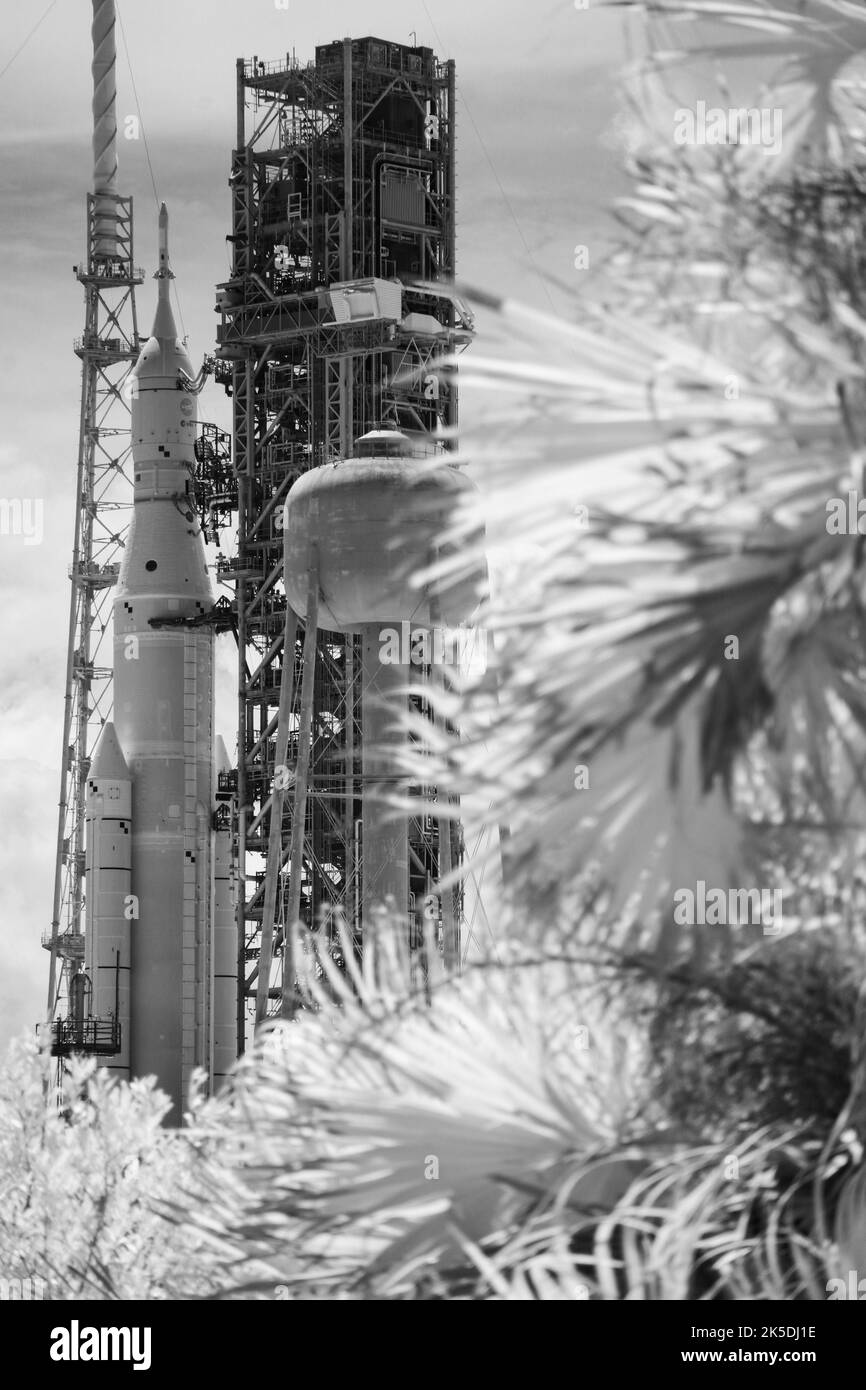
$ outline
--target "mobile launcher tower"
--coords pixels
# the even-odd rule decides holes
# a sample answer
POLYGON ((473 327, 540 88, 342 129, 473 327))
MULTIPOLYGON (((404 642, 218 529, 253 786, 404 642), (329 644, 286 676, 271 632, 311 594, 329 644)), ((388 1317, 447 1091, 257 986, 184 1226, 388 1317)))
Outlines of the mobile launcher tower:
MULTIPOLYGON (((455 268, 454 62, 440 62, 429 48, 403 46, 368 37, 319 46, 313 63, 240 61, 237 70, 237 143, 231 167, 233 274, 218 290, 218 374, 234 398, 234 493, 229 497, 205 459, 197 473, 200 491, 213 490, 216 522, 237 511, 237 554, 217 571, 234 592, 239 649, 237 806, 238 856, 244 887, 238 898, 238 1051, 243 1050, 251 1019, 294 1009, 295 983, 285 925, 296 919, 323 933, 342 915, 359 946, 374 898, 392 897, 407 916, 410 943, 420 944, 426 914, 452 964, 460 961, 462 894, 453 884, 439 889, 463 853, 457 818, 428 787, 397 831, 391 864, 380 812, 389 769, 371 759, 370 736, 384 733, 382 710, 399 703, 392 677, 370 650, 375 622, 416 619, 435 626, 437 615, 399 579, 368 591, 369 604, 347 605, 353 554, 369 577, 373 549, 341 521, 323 522, 311 561, 307 502, 289 491, 310 471, 374 459, 371 525, 383 539, 382 510, 407 496, 393 455, 446 454, 453 447, 458 405, 454 375, 437 371, 437 363, 472 341, 472 318, 451 289, 455 268), (293 527, 286 570, 283 525, 293 527), (304 631, 308 592, 317 609, 304 631), (344 593, 327 592, 339 570, 344 593)), ((352 487, 315 484, 319 517, 356 505, 352 487)), ((452 623, 470 617, 468 596, 438 620, 452 623)), ((427 537, 416 553, 419 568, 432 558, 427 537)), ((402 668, 403 684, 418 673, 402 668)))

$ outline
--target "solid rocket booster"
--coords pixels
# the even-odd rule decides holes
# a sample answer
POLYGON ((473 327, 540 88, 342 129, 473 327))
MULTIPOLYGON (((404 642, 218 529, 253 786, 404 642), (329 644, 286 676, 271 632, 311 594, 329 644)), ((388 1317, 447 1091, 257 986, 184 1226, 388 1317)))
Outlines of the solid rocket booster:
MULTIPOLYGON (((230 814, 216 818, 214 830, 214 892, 212 974, 211 992, 213 1020, 211 1035, 212 1051, 210 1069, 214 1089, 218 1089, 230 1071, 237 1057, 238 938, 235 912, 237 889, 237 869, 233 848, 230 814)), ((215 749, 215 771, 218 776, 230 772, 230 765, 223 739, 217 734, 215 749)), ((220 809, 227 813, 229 808, 224 805, 220 809)))
MULTIPOLYGON (((163 203, 159 216, 158 302, 152 331, 132 372, 131 421, 134 491, 133 514, 114 601, 114 739, 131 781, 131 850, 129 920, 129 1004, 124 1049, 132 1077, 152 1075, 174 1101, 170 1121, 179 1123, 194 1068, 225 1074, 234 1058, 236 978, 227 982, 227 893, 231 893, 231 837, 215 828, 216 772, 214 765, 213 630, 188 623, 212 609, 213 597, 193 495, 194 440, 197 417, 195 394, 183 389, 178 373, 195 374, 178 338, 169 298, 168 214, 163 203), (182 620, 168 627, 150 625, 160 619, 182 620)), ((102 964, 105 913, 94 919, 89 967, 102 964)), ((93 885, 98 905, 106 892, 94 858, 93 885)), ((231 921, 232 972, 237 968, 236 935, 231 921)), ((93 768, 103 776, 100 760, 107 727, 93 768)), ((95 850, 108 832, 92 836, 95 850)))
POLYGON ((131 811, 132 781, 112 723, 106 723, 89 772, 86 799, 86 927, 85 958, 89 968, 92 990, 89 1009, 96 1018, 116 1017, 121 1029, 121 1050, 105 1063, 120 1079, 129 1080, 130 956, 131 859, 131 811))

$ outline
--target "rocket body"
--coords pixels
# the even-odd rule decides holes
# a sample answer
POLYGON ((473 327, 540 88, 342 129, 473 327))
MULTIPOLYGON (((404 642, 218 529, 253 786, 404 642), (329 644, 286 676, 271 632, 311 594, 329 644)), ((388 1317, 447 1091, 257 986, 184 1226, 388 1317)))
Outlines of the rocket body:
MULTIPOLYGON (((131 422, 134 475, 133 513, 114 601, 114 729, 131 784, 128 1031, 123 1046, 131 1077, 153 1075, 174 1103, 169 1122, 180 1123, 194 1067, 214 1075, 214 1035, 221 1036, 220 1068, 226 1071, 225 1011, 234 1037, 236 982, 217 991, 214 946, 216 905, 222 905, 221 932, 225 936, 226 857, 232 849, 215 829, 213 633, 209 627, 188 625, 213 607, 213 596, 193 494, 194 437, 197 420, 196 396, 182 388, 178 372, 195 373, 178 338, 169 300, 167 217, 164 207, 160 214, 159 297, 154 325, 132 374, 131 422), (183 620, 175 626, 152 626, 152 620, 183 620), (215 882, 215 861, 220 860, 220 887, 215 882)), ((96 953, 103 933, 98 925, 90 933, 96 953)), ((227 954, 221 937, 221 965, 227 954)))

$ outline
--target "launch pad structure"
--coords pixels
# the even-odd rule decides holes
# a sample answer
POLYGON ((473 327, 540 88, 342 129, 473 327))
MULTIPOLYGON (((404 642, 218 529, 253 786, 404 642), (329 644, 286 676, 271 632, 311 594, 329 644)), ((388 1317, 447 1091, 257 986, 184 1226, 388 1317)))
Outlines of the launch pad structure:
MULTIPOLYGON (((144 842, 167 840, 167 817, 193 817, 189 672, 183 674, 185 801, 146 780, 147 757, 172 760, 173 714, 127 773, 114 734, 112 668, 104 647, 129 528, 133 488, 129 388, 143 420, 142 365, 149 352, 173 355, 170 342, 138 335, 135 292, 145 278, 133 259, 132 200, 116 193, 114 0, 93 0, 94 186, 87 199, 87 255, 74 270, 85 291, 85 330, 74 346, 83 367, 55 888, 51 931, 42 940, 50 954, 48 1012, 54 1056, 88 1051, 135 1076, 149 1051, 147 1013, 159 1022, 160 1047, 182 1052, 185 1078, 212 1024, 205 980, 213 945, 185 925, 206 891, 194 866, 209 833, 223 849, 214 917, 226 943, 227 882, 236 875, 237 991, 230 994, 238 1056, 264 1017, 293 1011, 295 988, 290 926, 298 920, 333 947, 340 922, 361 951, 374 875, 364 873, 365 741, 373 704, 363 693, 370 635, 305 626, 286 598, 283 529, 291 486, 307 472, 341 461, 394 454, 447 456, 455 446, 457 391, 454 370, 441 367, 473 339, 473 318, 455 293, 455 71, 428 48, 351 37, 317 47, 312 62, 238 60, 236 74, 237 133, 230 174, 232 272, 217 288, 217 347, 197 379, 181 368, 160 381, 160 424, 136 465, 136 504, 151 509, 183 485, 206 540, 219 544, 221 530, 236 535, 236 552, 215 564, 222 597, 191 609, 134 594, 147 652, 195 643, 198 629, 234 632, 238 643, 237 770, 218 764, 212 798, 183 871, 183 942, 167 927, 166 954, 138 941, 146 925, 125 911, 160 874, 141 868, 144 842), (204 423, 194 437, 194 474, 185 484, 164 417, 195 425, 193 399, 210 371, 233 399, 233 435, 204 423), (181 943, 183 963, 148 1004, 148 985, 133 980, 137 959, 154 979, 181 943), (131 788, 131 812, 106 809, 120 785, 131 788), (92 856, 102 843, 115 857, 108 872, 92 856), (162 1007, 177 983, 177 1019, 162 1007), (130 989, 139 1015, 128 1024, 130 989), (182 1029, 183 1047, 164 1042, 182 1029), (98 737, 107 755, 93 762, 98 737)), ((403 842, 408 947, 421 951, 432 927, 450 967, 461 963, 462 889, 446 878, 462 856, 462 832, 435 787, 415 787, 403 842)), ((427 623, 437 622, 437 599, 425 592, 427 623)), ((424 693, 412 697, 417 711, 434 718, 424 693)), ((170 273, 163 239, 157 279, 170 273)), ((159 314, 168 314, 168 286, 161 284, 159 314)), ((127 720, 135 701, 128 697, 114 719, 127 720)), ((122 606, 121 625, 132 620, 133 601, 122 606)), ((176 1117, 185 1100, 172 1082, 176 1117)), ((121 731, 127 750, 139 735, 121 731)), ((411 674, 431 682, 430 666, 411 674)))
MULTIPOLYGON (((70 599, 52 924, 42 941, 50 955, 47 1018, 57 1019, 56 1038, 59 1054, 68 1055, 82 1035, 82 1019, 71 1023, 76 1003, 71 985, 84 959, 85 855, 85 803, 91 756, 99 731, 111 712, 112 680, 109 641, 112 600, 128 527, 132 493, 129 403, 123 392, 140 348, 135 291, 144 282, 144 270, 134 264, 133 199, 117 193, 114 6, 94 5, 93 36, 93 118, 94 190, 86 198, 86 255, 73 271, 84 289, 85 309, 84 332, 73 344, 82 365, 81 404, 77 458, 73 550, 69 569, 70 599)), ((105 1054, 119 1050, 117 1019, 100 1021, 91 1031, 96 1042, 87 1049, 105 1054)))
MULTIPOLYGON (((281 786, 280 768, 297 766, 303 662, 300 625, 287 627, 283 572, 282 506, 295 479, 311 468, 364 451, 355 441, 379 427, 394 428, 427 451, 448 450, 457 421, 456 383, 436 363, 472 340, 472 318, 449 289, 455 266, 455 77, 453 61, 440 62, 429 48, 392 44, 370 37, 318 46, 313 63, 240 61, 237 66, 237 143, 231 167, 233 272, 218 295, 217 374, 233 395, 236 496, 228 500, 202 466, 197 482, 216 508, 237 507, 237 556, 223 564, 217 578, 234 589, 240 659, 238 698, 238 860, 247 888, 239 894, 239 1051, 243 1051, 255 993, 265 996, 259 973, 267 971, 268 1013, 280 996, 292 807, 281 786), (293 662, 287 749, 276 747, 283 665, 293 662)), ((310 928, 328 931, 339 912, 357 937, 362 872, 360 670, 359 639, 340 633, 318 634, 299 915, 310 928)), ((434 901, 440 933, 454 935, 461 908, 459 889, 432 894, 443 865, 461 854, 457 824, 440 854, 438 818, 423 812, 410 821, 410 938, 420 942, 422 905, 434 901)))

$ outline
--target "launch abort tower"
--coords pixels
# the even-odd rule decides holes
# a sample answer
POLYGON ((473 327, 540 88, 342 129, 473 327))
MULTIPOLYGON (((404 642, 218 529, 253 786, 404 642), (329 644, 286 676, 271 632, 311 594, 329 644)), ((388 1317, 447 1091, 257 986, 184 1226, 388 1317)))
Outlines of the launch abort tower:
MULTIPOLYGON (((458 413, 454 379, 436 373, 436 362, 471 339, 471 320, 449 288, 455 269, 454 66, 424 47, 406 47, 370 37, 319 46, 313 63, 240 61, 237 73, 237 143, 231 169, 233 274, 218 291, 218 374, 233 395, 236 494, 220 504, 238 511, 238 556, 222 564, 218 578, 236 589, 240 669, 238 716, 238 852, 247 890, 239 895, 240 988, 239 1049, 243 1050, 250 996, 255 993, 266 895, 274 896, 274 875, 265 874, 272 815, 280 817, 281 861, 274 916, 278 956, 290 832, 290 799, 278 794, 276 735, 283 662, 293 661, 299 690, 301 645, 284 650, 283 505, 292 484, 305 470, 356 454, 355 441, 372 430, 392 427, 432 450, 449 448, 458 413)), ((319 638, 300 904, 302 920, 318 927, 339 907, 360 931, 360 787, 359 652, 351 636, 324 632, 319 638)), ((410 823, 410 901, 421 905, 441 870, 436 818, 421 814, 410 823)), ((209 462, 202 458, 198 478, 204 497, 225 485, 209 475, 209 462)), ((292 767, 298 752, 298 718, 294 718, 285 762, 292 767)))

